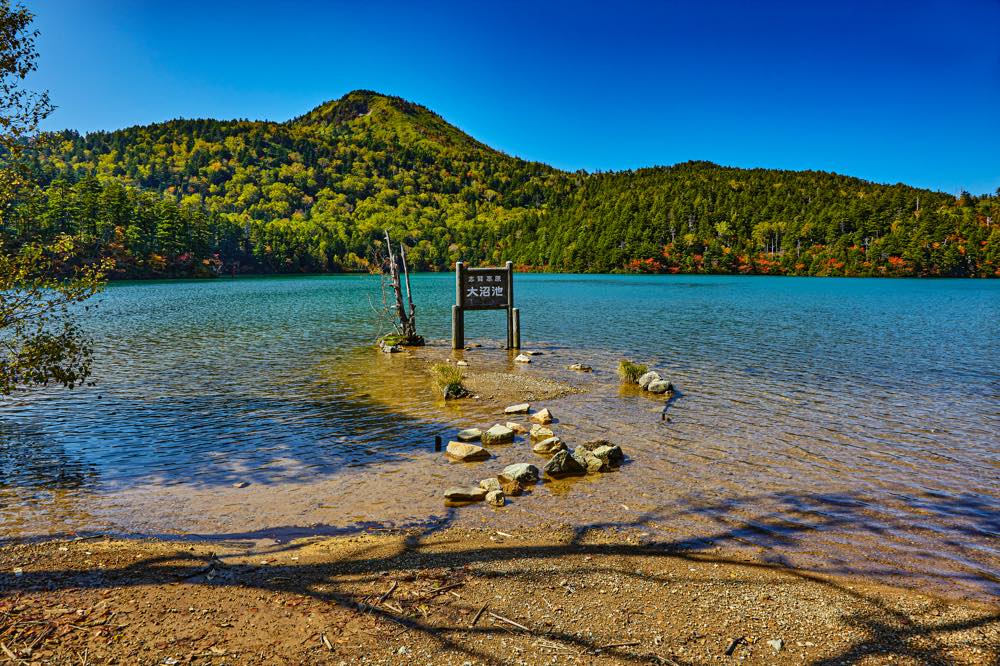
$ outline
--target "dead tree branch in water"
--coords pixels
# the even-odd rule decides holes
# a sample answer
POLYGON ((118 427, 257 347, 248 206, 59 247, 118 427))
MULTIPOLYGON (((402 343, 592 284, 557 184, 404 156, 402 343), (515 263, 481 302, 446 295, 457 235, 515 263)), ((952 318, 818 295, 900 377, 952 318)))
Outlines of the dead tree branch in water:
POLYGON ((391 351, 397 345, 423 345, 423 338, 416 333, 415 313, 405 248, 400 242, 398 257, 394 250, 389 233, 385 230, 385 256, 377 246, 373 251, 372 272, 380 275, 380 291, 381 303, 377 304, 369 297, 370 304, 378 319, 380 343, 383 350, 391 351), (382 336, 382 329, 390 321, 396 334, 382 336), (406 289, 406 303, 404 303, 403 286, 404 280, 406 289), (400 264, 402 264, 402 280, 400 273, 400 264))

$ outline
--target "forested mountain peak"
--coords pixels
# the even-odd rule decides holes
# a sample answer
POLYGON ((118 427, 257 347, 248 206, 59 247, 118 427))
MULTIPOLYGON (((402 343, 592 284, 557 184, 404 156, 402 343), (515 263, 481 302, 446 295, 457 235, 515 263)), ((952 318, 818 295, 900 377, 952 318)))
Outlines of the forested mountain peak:
POLYGON ((392 135, 403 144, 409 146, 417 144, 432 148, 467 150, 482 150, 494 153, 498 152, 476 140, 426 107, 396 96, 385 95, 371 90, 354 90, 337 99, 323 103, 305 114, 291 120, 288 124, 294 127, 324 127, 340 133, 371 129, 379 133, 392 135))

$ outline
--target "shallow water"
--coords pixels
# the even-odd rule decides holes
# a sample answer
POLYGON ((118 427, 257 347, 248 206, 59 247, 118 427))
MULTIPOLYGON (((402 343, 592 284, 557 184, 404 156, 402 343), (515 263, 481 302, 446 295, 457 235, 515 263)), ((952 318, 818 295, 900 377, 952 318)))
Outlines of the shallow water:
POLYGON ((129 534, 290 535, 381 526, 463 524, 507 527, 555 523, 633 527, 674 548, 737 547, 756 551, 760 557, 831 572, 873 575, 975 597, 1000 592, 1000 281, 861 280, 747 277, 521 275, 516 285, 526 347, 543 351, 528 368, 515 368, 498 344, 505 328, 501 312, 469 314, 466 333, 486 346, 463 354, 473 367, 537 374, 580 385, 587 392, 546 402, 559 419, 554 429, 570 442, 602 436, 624 445, 630 463, 615 474, 549 483, 498 511, 481 505, 447 510, 439 499, 445 485, 473 482, 512 462, 537 459, 523 443, 496 448, 493 460, 469 465, 446 463, 433 449, 434 435, 504 420, 492 404, 445 405, 435 397, 419 358, 446 358, 453 275, 414 276, 420 329, 436 343, 412 357, 375 355, 364 347, 375 334, 368 297, 375 285, 367 275, 116 284, 103 294, 98 312, 86 321, 98 342, 95 388, 36 392, 0 406, 0 512, 6 537, 110 530, 129 534), (624 355, 667 373, 682 393, 661 421, 663 401, 618 387, 613 368, 624 355), (564 370, 573 361, 594 365, 591 376, 564 370))

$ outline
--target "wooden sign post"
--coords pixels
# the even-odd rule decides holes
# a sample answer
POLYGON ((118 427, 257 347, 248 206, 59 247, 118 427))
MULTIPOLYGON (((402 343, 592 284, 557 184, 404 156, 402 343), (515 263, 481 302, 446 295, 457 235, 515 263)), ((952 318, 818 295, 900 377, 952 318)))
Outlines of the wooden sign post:
POLYGON ((507 309, 507 349, 520 349, 520 324, 519 309, 513 307, 513 263, 508 260, 504 268, 468 268, 460 260, 456 265, 456 303, 452 309, 452 327, 453 349, 464 349, 464 314, 466 310, 507 309))

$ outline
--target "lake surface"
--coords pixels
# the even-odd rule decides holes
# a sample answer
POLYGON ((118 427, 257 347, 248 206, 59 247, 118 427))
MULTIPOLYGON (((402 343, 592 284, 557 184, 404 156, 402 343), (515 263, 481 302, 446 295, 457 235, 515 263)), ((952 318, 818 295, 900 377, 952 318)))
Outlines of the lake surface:
MULTIPOLYGON (((376 334, 369 298, 376 286, 368 275, 113 284, 85 323, 97 340, 96 387, 35 392, 0 405, 0 516, 5 537, 102 532, 267 537, 399 526, 479 525, 504 528, 563 523, 581 528, 623 527, 673 548, 743 549, 760 558, 831 572, 874 576, 962 595, 989 596, 1000 592, 1000 281, 823 279, 754 277, 518 275, 516 288, 525 348, 543 351, 528 368, 515 367, 499 345, 505 333, 503 312, 471 313, 466 333, 485 347, 463 353, 472 367, 534 374, 575 384, 584 392, 544 403, 558 416, 556 431, 570 443, 600 436, 623 444, 630 462, 617 473, 550 483, 498 510, 483 505, 446 509, 440 495, 447 485, 474 482, 515 461, 541 462, 523 443, 495 449, 495 459, 474 465, 447 464, 433 448, 434 435, 452 436, 455 428, 504 422, 495 405, 440 402, 420 365, 407 355, 382 356, 366 347, 376 334), (622 356, 646 363, 669 376, 681 392, 662 421, 663 401, 620 388, 613 370, 622 356), (595 366, 588 376, 564 369, 574 361, 595 366)), ((447 358, 454 277, 427 273, 413 278, 419 328, 432 342, 418 357, 447 358)))

